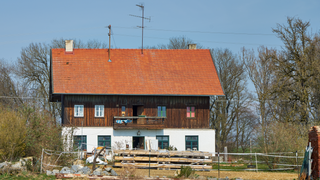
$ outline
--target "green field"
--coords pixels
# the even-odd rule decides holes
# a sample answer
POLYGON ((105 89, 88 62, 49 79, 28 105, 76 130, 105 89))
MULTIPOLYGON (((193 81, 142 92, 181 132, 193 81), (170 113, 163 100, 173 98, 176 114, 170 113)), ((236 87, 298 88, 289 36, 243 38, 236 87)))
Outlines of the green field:
POLYGON ((45 174, 33 174, 24 172, 19 174, 14 175, 4 174, 0 175, 0 179, 17 180, 54 180, 56 179, 55 176, 48 176, 45 174))

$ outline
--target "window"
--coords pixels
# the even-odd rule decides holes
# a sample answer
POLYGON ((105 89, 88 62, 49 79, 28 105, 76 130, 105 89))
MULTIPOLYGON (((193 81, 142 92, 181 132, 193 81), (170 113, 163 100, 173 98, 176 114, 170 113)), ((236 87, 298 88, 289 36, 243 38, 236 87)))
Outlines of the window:
POLYGON ((95 117, 104 117, 104 105, 95 105, 95 117))
POLYGON ((166 106, 158 106, 158 117, 166 117, 166 106))
POLYGON ((111 136, 98 136, 98 146, 106 146, 107 148, 111 148, 111 136))
POLYGON ((75 105, 74 110, 74 116, 77 117, 83 117, 84 115, 84 109, 83 111, 84 107, 83 105, 75 105))
POLYGON ((187 136, 185 137, 186 139, 186 150, 198 150, 198 136, 187 136))
POLYGON ((74 147, 77 148, 81 149, 82 150, 87 150, 87 140, 86 135, 81 135, 83 136, 74 136, 74 147))
POLYGON ((126 108, 127 107, 123 106, 121 108, 121 115, 124 116, 125 116, 126 112, 125 114, 126 108))
POLYGON ((158 141, 158 148, 163 149, 168 149, 169 147, 169 136, 156 136, 156 138, 158 141))
POLYGON ((191 107, 187 107, 187 117, 191 118, 195 117, 195 107, 193 106, 189 106, 191 107))

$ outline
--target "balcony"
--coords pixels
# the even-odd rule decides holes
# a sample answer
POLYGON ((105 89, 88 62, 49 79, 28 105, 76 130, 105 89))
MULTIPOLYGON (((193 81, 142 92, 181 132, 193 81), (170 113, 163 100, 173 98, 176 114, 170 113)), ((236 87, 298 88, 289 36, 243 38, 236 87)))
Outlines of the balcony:
POLYGON ((165 121, 166 117, 146 116, 114 116, 113 121, 113 129, 117 130, 118 129, 162 129, 165 127, 165 121))

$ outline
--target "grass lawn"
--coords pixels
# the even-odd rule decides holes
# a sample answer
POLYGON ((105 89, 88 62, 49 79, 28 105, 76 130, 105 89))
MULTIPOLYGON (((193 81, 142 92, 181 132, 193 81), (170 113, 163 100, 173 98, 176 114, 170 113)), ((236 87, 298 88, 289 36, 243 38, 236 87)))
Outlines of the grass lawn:
POLYGON ((14 175, 10 175, 6 174, 0 175, 0 179, 17 180, 52 180, 50 179, 54 180, 56 179, 55 176, 48 176, 45 174, 35 174, 24 172, 14 175))
MULTIPOLYGON (((223 170, 241 171, 248 169, 247 166, 250 164, 242 163, 220 163, 220 167, 219 168, 223 170)), ((269 165, 263 164, 258 164, 258 171, 267 172, 278 172, 293 173, 297 173, 296 171, 292 170, 280 170, 282 171, 276 170, 270 170, 268 166, 269 165)), ((212 163, 212 169, 218 170, 218 163, 214 163, 213 165, 212 163)), ((289 167, 281 166, 277 166, 277 168, 287 168, 289 167)), ((250 168, 253 170, 247 170, 254 172, 254 169, 256 168, 250 168)), ((253 165, 255 165, 254 163, 253 165)))

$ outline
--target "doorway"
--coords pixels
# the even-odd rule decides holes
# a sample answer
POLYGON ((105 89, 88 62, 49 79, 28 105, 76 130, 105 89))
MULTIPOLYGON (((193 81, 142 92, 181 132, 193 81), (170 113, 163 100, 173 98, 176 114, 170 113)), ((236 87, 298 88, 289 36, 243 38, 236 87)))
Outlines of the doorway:
POLYGON ((133 116, 145 115, 144 114, 144 106, 142 105, 133 105, 133 116))
MULTIPOLYGON (((133 110, 132 108, 133 112, 133 116, 140 116, 145 115, 144 110, 144 106, 142 105, 133 105, 133 110)), ((133 121, 134 124, 137 124, 138 119, 136 118, 134 118, 133 121)), ((138 124, 140 124, 139 121, 138 124)))
POLYGON ((143 136, 133 136, 132 139, 133 137, 132 143, 133 141, 133 146, 131 147, 138 149, 145 149, 145 145, 144 141, 145 137, 143 136))

